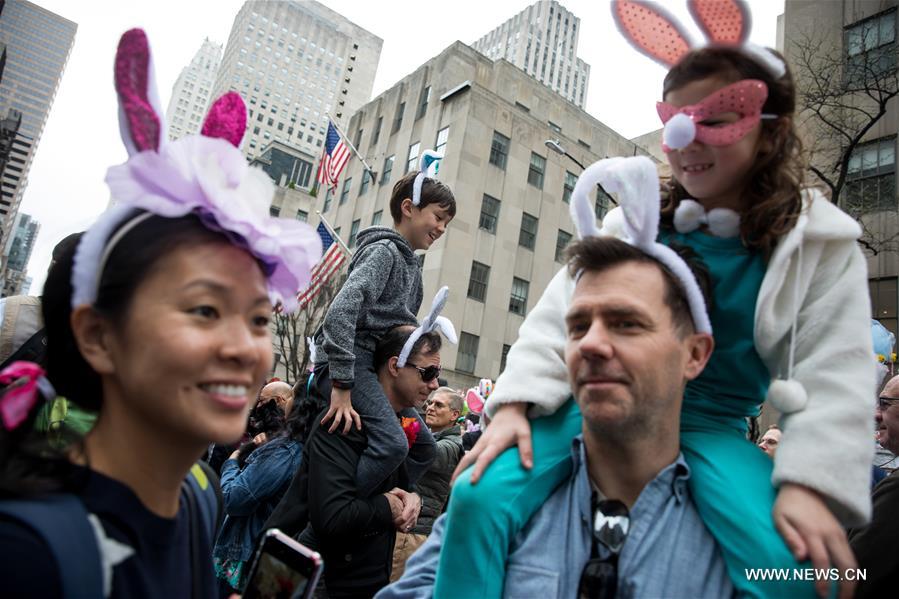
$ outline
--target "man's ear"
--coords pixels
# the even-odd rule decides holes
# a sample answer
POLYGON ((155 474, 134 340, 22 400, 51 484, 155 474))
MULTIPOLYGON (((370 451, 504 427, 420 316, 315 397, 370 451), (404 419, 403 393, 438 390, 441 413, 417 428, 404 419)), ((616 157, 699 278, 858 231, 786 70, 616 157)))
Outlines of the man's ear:
POLYGON ((687 360, 684 371, 684 375, 687 380, 692 380, 698 377, 705 367, 711 355, 714 348, 714 341, 712 335, 705 333, 692 333, 685 341, 687 349, 687 360))
POLYGON ((387 364, 388 372, 391 376, 396 377, 399 375, 400 368, 398 365, 398 356, 393 357, 389 358, 387 364))
POLYGON ((411 198, 404 198, 401 203, 400 208, 402 215, 411 219, 413 210, 415 207, 412 202, 411 198))
POLYGON ((108 320, 100 315, 91 306, 83 305, 74 309, 70 317, 70 322, 74 338, 80 352, 88 364, 99 374, 112 374, 115 370, 115 366, 111 357, 113 353, 109 343, 111 330, 111 326, 108 320))

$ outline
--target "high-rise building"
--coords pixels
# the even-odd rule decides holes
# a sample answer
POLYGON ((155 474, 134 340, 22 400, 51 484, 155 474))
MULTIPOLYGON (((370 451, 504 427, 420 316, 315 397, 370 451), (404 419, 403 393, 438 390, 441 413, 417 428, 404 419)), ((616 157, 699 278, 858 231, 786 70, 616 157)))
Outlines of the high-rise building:
POLYGON ((249 115, 248 131, 242 147, 249 158, 261 156, 272 142, 280 142, 312 156, 320 156, 326 133, 329 113, 339 125, 370 99, 383 40, 314 0, 269 2, 248 0, 236 16, 226 46, 213 93, 214 98, 230 90, 238 91, 247 103, 249 115))
POLYGON ((591 67, 577 56, 580 19, 554 0, 539 0, 502 24, 472 44, 473 48, 493 60, 505 59, 521 69, 568 100, 584 108, 591 67))
MULTIPOLYGON (((346 130, 370 166, 378 171, 374 182, 355 157, 349 162, 335 194, 321 190, 310 209, 294 203, 280 212, 291 219, 297 206, 297 216, 317 225, 318 217, 309 218, 309 211, 319 209, 351 249, 357 233, 366 226, 391 223, 389 200, 394 185, 405 172, 416 169, 422 151, 433 148, 445 155, 437 175, 455 194, 458 210, 445 235, 423 256, 424 300, 420 317, 426 313, 434 295, 442 285, 449 285, 450 295, 443 314, 450 318, 460 336, 458 346, 446 344, 440 356, 450 385, 459 388, 475 385, 480 377, 495 378, 504 367, 506 355, 529 308, 533 307, 554 274, 563 266, 563 251, 577 234, 569 214, 571 194, 581 169, 571 157, 586 165, 606 156, 650 154, 570 102, 564 102, 552 91, 505 60, 492 61, 458 41, 354 113, 346 130)), ((598 218, 611 207, 610 197, 598 191, 593 199, 598 218)))
POLYGON ((189 65, 183 68, 173 87, 171 96, 166 113, 169 139, 173 141, 183 136, 198 133, 201 128, 206 111, 211 99, 211 95, 222 56, 222 46, 211 41, 207 38, 194 56, 189 65))
POLYGON ((27 292, 24 288, 26 280, 26 269, 40 226, 38 222, 29 215, 21 212, 16 215, 9 237, 9 242, 4 250, 8 257, 6 274, 2 289, 2 298, 27 292))
POLYGON ((0 201, 1 242, 3 247, 8 247, 7 238, 19 207, 28 178, 28 173, 64 70, 73 45, 77 27, 75 23, 25 0, 4 3, 0 17, 0 41, 6 45, 7 56, 0 91, 0 118, 21 114, 21 121, 11 146, 9 159, 2 173, 2 194, 0 201))

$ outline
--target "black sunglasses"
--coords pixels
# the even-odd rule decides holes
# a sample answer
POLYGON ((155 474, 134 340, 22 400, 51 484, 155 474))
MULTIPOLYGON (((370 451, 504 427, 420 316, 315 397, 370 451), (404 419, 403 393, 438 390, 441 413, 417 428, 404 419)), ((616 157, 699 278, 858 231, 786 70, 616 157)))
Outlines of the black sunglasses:
POLYGON ((433 365, 423 368, 411 363, 406 362, 405 367, 417 368, 423 382, 430 382, 438 378, 441 373, 441 366, 437 365, 433 365))
POLYGON ((629 509, 619 500, 604 500, 597 503, 594 512, 594 527, 591 553, 592 557, 585 565, 580 578, 578 594, 579 599, 614 599, 617 591, 617 575, 618 557, 629 530, 629 509), (599 557, 598 544, 600 543, 610 552, 606 557, 599 557))
POLYGON ((899 401, 899 398, 892 398, 886 397, 880 396, 882 397, 878 397, 878 407, 881 411, 885 411, 895 402, 899 401))

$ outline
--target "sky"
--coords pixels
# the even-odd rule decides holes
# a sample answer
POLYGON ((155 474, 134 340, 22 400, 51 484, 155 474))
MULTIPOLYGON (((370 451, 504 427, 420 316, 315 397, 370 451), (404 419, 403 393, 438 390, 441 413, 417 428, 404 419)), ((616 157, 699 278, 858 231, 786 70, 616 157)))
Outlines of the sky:
MULTIPOLYGON (((244 0, 33 0, 39 5, 79 24, 75 43, 32 165, 21 209, 42 224, 27 270, 33 281, 30 294, 40 294, 53 246, 67 234, 86 229, 107 206, 110 197, 104 181, 107 168, 128 159, 118 131, 112 64, 119 35, 130 27, 144 27, 151 43, 162 106, 167 106, 174 82, 207 37, 225 46, 234 18, 244 0)), ((384 40, 372 96, 378 95, 457 40, 470 44, 532 3, 527 0, 460 0, 429 4, 400 0, 321 0, 324 4, 384 40)), ((578 56, 591 65, 586 111, 629 139, 660 127, 655 109, 666 70, 631 48, 613 25, 608 3, 603 0, 561 0, 562 5, 581 19, 578 56)), ((777 16, 783 12, 783 0, 749 0, 753 16, 752 42, 767 46, 775 45, 777 16)), ((695 38, 702 39, 682 1, 666 0, 667 9, 677 16, 695 38)))

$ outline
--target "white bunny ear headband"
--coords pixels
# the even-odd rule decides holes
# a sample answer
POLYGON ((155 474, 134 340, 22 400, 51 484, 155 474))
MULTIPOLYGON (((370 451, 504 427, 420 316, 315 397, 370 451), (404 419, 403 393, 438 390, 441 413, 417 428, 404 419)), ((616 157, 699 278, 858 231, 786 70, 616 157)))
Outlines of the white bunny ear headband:
POLYGON ((742 0, 688 0, 687 4, 691 14, 707 39, 708 44, 699 44, 693 41, 679 22, 658 3, 651 3, 644 0, 613 0, 611 7, 614 19, 625 38, 640 52, 668 68, 674 67, 688 52, 706 45, 736 46, 763 66, 777 79, 786 73, 785 63, 770 51, 748 41, 751 24, 751 17, 747 4, 742 0))
POLYGON ((295 307, 297 292, 308 284, 310 269, 321 256, 321 240, 312 228, 302 223, 269 217, 269 207, 274 191, 274 184, 262 170, 248 167, 239 146, 246 130, 247 114, 243 100, 237 93, 229 92, 212 103, 200 133, 166 144, 165 120, 158 101, 149 42, 143 29, 132 29, 121 35, 115 59, 115 85, 119 101, 119 123, 121 136, 129 155, 128 161, 108 169, 106 181, 117 205, 103 214, 81 239, 74 258, 72 307, 95 303, 105 264, 117 243, 130 231, 152 216, 176 218, 195 213, 206 228, 221 233, 233 243, 251 253, 262 266, 267 278, 269 294, 274 304, 281 302, 289 312, 295 307))
POLYGON ((594 208, 590 199, 591 192, 599 182, 607 191, 618 193, 623 220, 624 241, 648 254, 666 266, 680 282, 686 294, 694 325, 698 332, 711 334, 712 330, 703 294, 690 268, 678 254, 668 246, 656 242, 660 216, 660 194, 657 169, 652 160, 644 156, 622 158, 620 157, 604 159, 589 166, 578 179, 573 192, 570 210, 580 239, 600 235, 596 225, 594 208))
POLYGON ((445 157, 434 150, 426 150, 422 155, 419 162, 419 170, 413 184, 412 205, 419 206, 421 199, 421 191, 424 180, 428 175, 428 172, 432 165, 434 166, 434 174, 436 175, 439 165, 438 161, 445 157))
POLYGON ((422 335, 439 329, 448 340, 455 345, 458 341, 455 330, 450 320, 440 314, 446 303, 449 290, 445 285, 436 294, 429 312, 419 327, 412 332, 404 345, 398 358, 397 367, 404 367, 413 348, 422 335))

